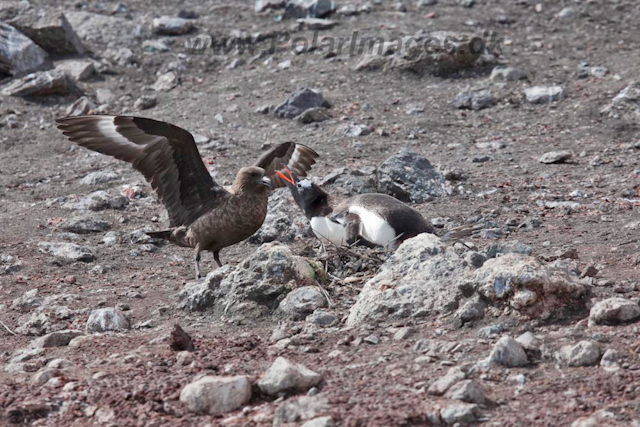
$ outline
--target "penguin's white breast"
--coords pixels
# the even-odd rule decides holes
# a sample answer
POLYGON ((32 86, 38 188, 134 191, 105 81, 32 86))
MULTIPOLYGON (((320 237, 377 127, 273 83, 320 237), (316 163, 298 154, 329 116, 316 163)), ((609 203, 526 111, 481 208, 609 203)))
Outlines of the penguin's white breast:
POLYGON ((330 220, 328 217, 321 216, 317 217, 312 217, 310 221, 312 229, 315 235, 321 240, 330 242, 337 246, 341 246, 347 243, 346 230, 344 225, 330 220))
POLYGON ((392 226, 382 217, 374 212, 361 206, 349 206, 349 212, 359 216, 360 220, 360 227, 359 234, 365 239, 370 242, 384 247, 396 238, 396 232, 392 226))

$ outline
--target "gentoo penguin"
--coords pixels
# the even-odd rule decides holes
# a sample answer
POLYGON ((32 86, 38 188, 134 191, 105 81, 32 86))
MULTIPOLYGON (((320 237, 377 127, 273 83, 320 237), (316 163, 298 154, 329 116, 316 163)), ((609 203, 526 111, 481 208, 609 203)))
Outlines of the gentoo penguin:
POLYGON ((405 240, 422 233, 434 233, 434 229, 419 212, 393 197, 385 194, 373 193, 357 195, 335 205, 332 197, 309 179, 299 180, 296 174, 288 171, 289 177, 278 171, 277 174, 284 180, 294 199, 309 220, 314 234, 324 243, 329 242, 337 246, 352 244, 357 241, 367 244, 379 245, 394 250, 405 240))
POLYGON ((202 161, 193 137, 189 132, 171 124, 146 118, 126 116, 92 115, 63 118, 56 121, 58 127, 72 142, 89 149, 131 163, 134 168, 142 173, 155 191, 167 210, 170 222, 169 229, 147 233, 153 237, 166 239, 181 246, 194 248, 196 278, 200 277, 199 261, 201 251, 211 251, 218 266, 222 265, 219 256, 220 250, 246 239, 256 232, 263 224, 267 211, 267 203, 271 188, 284 187, 284 183, 275 171, 287 167, 304 177, 319 156, 314 150, 301 144, 287 142, 277 146, 263 154, 254 165, 240 169, 229 192, 215 182, 202 161))

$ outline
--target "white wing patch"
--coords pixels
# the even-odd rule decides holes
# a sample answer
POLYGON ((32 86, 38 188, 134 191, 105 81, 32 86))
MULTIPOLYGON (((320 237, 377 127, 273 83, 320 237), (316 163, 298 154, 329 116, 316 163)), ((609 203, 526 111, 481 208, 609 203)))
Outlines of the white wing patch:
POLYGON ((287 165, 290 169, 293 169, 293 165, 297 163, 299 161, 300 157, 300 152, 299 154, 300 147, 297 145, 296 145, 292 154, 292 156, 287 165))
POLYGON ((349 206, 348 212, 360 216, 360 227, 359 234, 365 239, 372 243, 382 246, 386 246, 397 237, 396 232, 385 219, 373 212, 361 206, 349 206))
POLYGON ((139 150, 142 148, 140 145, 133 143, 119 133, 114 122, 115 117, 111 116, 104 116, 97 120, 97 128, 101 135, 110 139, 120 145, 128 146, 135 149, 139 150))
POLYGON ((347 244, 346 230, 344 225, 333 221, 326 217, 322 217, 312 217, 310 221, 313 232, 321 241, 330 242, 337 246, 341 246, 347 244))

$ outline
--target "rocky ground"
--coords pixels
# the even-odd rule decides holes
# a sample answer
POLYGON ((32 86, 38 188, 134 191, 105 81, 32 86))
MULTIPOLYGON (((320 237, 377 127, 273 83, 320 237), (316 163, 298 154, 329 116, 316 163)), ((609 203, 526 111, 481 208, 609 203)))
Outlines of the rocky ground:
POLYGON ((0 4, 0 337, 0 423, 37 426, 98 425, 116 426, 269 425, 342 426, 485 425, 614 426, 640 425, 639 263, 640 101, 638 63, 640 5, 632 1, 439 0, 235 1, 44 1, 24 1, 0 4), (291 140, 310 145, 321 155, 312 178, 338 197, 373 191, 387 192, 411 204, 433 222, 439 237, 425 234, 404 243, 395 254, 359 248, 320 248, 286 190, 274 193, 265 225, 252 239, 221 252, 225 266, 219 270, 207 253, 202 264, 208 278, 194 281, 191 250, 159 244, 143 232, 166 225, 166 214, 141 176, 125 164, 74 146, 54 128, 55 118, 88 113, 133 114, 171 122, 193 132, 206 165, 217 180, 227 186, 238 168, 253 161, 268 147, 291 140), (379 51, 363 52, 327 48, 331 43, 358 37, 382 37, 379 51), (444 238, 456 226, 472 227, 474 235, 459 241, 444 238), (430 51, 410 46, 410 35, 418 45, 433 41, 430 51))

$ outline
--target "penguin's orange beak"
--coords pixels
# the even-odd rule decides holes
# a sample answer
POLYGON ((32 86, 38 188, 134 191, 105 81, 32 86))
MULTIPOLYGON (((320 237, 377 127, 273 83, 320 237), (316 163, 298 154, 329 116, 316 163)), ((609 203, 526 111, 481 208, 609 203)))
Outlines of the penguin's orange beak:
POLYGON ((284 164, 284 169, 285 169, 289 176, 288 177, 283 174, 282 172, 278 171, 276 171, 276 174, 281 178, 287 182, 295 186, 295 182, 292 174, 289 168, 285 165, 284 164))

